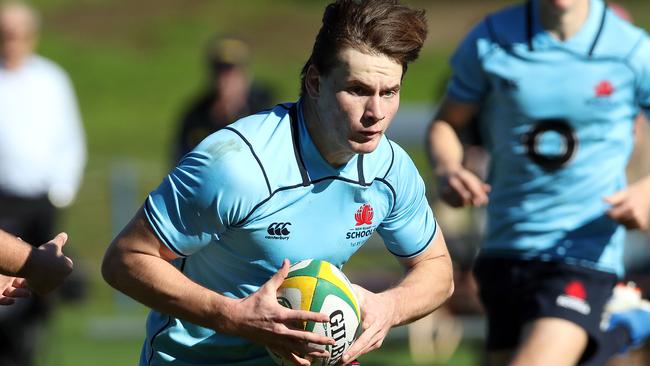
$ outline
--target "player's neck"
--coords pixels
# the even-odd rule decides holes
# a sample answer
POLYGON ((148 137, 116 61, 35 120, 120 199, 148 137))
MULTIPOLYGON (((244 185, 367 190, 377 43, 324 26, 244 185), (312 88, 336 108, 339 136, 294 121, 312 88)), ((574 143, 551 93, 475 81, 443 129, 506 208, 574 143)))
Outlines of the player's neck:
POLYGON ((588 0, 577 1, 571 6, 565 9, 561 9, 544 1, 538 1, 540 20, 543 28, 549 32, 552 36, 562 41, 567 40, 577 33, 585 23, 589 15, 590 1, 588 0))
POLYGON ((303 116, 307 129, 314 144, 321 155, 332 167, 339 167, 345 165, 348 161, 352 159, 355 154, 349 151, 343 146, 339 146, 335 137, 321 119, 316 107, 309 98, 302 98, 303 116))

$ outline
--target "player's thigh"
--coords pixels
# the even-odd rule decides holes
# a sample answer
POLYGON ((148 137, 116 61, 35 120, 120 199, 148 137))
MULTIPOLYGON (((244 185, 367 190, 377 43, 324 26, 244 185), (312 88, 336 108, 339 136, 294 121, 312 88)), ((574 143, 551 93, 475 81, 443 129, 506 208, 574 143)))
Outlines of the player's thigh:
POLYGON ((569 366, 577 364, 587 345, 588 341, 588 334, 582 327, 568 320, 557 318, 540 318, 528 324, 524 332, 524 338, 513 359, 512 366, 545 366, 549 365, 558 366, 569 366))

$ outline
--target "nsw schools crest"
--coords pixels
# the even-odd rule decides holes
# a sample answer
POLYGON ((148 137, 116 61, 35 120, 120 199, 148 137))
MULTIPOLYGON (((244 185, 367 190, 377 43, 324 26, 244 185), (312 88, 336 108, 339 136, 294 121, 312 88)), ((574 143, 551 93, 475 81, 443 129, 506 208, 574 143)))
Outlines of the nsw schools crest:
POLYGON ((374 218, 374 211, 372 207, 369 203, 365 203, 358 208, 354 215, 355 226, 346 232, 346 240, 356 240, 350 245, 354 246, 358 246, 362 244, 371 236, 374 231, 375 226, 371 226, 374 218))
POLYGON ((369 204, 363 204, 357 211, 355 214, 356 226, 366 225, 370 225, 372 224, 372 220, 374 215, 372 206, 369 204))

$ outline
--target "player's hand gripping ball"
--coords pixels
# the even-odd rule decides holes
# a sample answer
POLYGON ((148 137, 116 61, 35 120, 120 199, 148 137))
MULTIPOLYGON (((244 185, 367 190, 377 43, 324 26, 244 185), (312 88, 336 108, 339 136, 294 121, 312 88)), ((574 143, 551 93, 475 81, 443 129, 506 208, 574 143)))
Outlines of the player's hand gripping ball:
MULTIPOLYGON (((330 358, 320 358, 311 360, 311 365, 324 366, 335 365, 358 336, 359 325, 361 320, 359 304, 348 279, 337 267, 328 262, 319 260, 303 260, 292 265, 287 277, 278 291, 277 298, 279 303, 286 307, 298 310, 305 310, 328 314, 330 319, 329 323, 316 323, 309 321, 303 323, 303 329, 332 338, 337 342, 333 345, 322 345, 321 347, 330 353, 330 358)), ((290 363, 269 350, 272 358, 279 365, 292 365, 290 363)))

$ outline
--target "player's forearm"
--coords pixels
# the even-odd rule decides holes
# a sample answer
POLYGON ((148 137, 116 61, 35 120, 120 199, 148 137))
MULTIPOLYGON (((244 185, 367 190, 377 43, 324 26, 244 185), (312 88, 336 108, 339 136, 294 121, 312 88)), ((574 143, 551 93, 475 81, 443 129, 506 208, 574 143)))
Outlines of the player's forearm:
POLYGON ((0 274, 12 276, 26 277, 27 272, 26 264, 33 250, 32 246, 9 234, 1 230, 0 231, 0 274))
POLYGON ((451 295, 454 290, 451 259, 447 253, 424 260, 408 272, 403 280, 396 286, 380 294, 380 296, 385 297, 394 304, 393 324, 396 326, 410 323, 429 314, 443 304, 451 295))
POLYGON ((235 301, 208 289, 192 281, 170 263, 160 258, 146 254, 138 253, 121 253, 112 247, 107 253, 102 268, 104 279, 113 287, 149 307, 160 312, 209 328, 220 331, 227 321, 227 315, 235 301))
POLYGON ((457 170, 462 167, 463 157, 463 147, 459 139, 457 134, 451 125, 442 120, 435 120, 430 127, 428 139, 428 143, 430 158, 435 170, 436 174, 440 175, 444 175, 450 172, 457 170))

